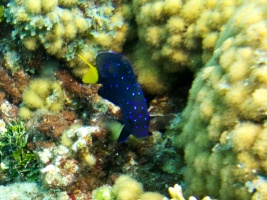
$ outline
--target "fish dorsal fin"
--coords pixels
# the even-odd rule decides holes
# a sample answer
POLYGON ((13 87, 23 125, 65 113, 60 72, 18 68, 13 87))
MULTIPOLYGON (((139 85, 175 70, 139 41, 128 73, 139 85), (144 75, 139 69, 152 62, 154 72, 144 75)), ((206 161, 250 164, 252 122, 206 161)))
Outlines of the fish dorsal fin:
POLYGON ((86 83, 94 84, 97 83, 98 79, 98 72, 96 68, 97 67, 95 67, 91 64, 82 56, 78 54, 79 58, 81 58, 83 61, 84 62, 89 66, 89 69, 88 70, 82 79, 83 82, 86 83))

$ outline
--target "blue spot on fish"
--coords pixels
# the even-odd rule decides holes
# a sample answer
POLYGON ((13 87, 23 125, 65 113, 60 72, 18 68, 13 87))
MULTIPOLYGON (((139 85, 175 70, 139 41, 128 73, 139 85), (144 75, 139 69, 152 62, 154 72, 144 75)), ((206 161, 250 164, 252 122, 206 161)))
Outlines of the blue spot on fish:
POLYGON ((99 74, 99 81, 103 86, 98 90, 99 95, 106 99, 110 101, 121 108, 122 115, 124 126, 120 135, 118 139, 119 142, 125 141, 131 134, 137 138, 144 137, 149 135, 148 128, 149 120, 149 115, 147 105, 142 91, 140 86, 137 82, 130 63, 128 59, 124 56, 120 54, 108 52, 104 52, 97 55, 96 60, 96 66, 98 70, 99 74), (117 87, 113 87, 114 84, 117 87))

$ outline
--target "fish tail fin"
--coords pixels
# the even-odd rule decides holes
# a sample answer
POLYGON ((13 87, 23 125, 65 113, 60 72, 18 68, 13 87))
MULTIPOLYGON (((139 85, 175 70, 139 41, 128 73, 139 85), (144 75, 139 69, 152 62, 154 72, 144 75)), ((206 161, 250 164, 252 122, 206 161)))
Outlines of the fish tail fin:
POLYGON ((95 68, 92 64, 87 61, 82 55, 78 54, 77 54, 79 58, 83 60, 83 62, 84 62, 91 68, 95 68))
POLYGON ((85 83, 89 83, 93 84, 97 83, 98 79, 98 72, 96 68, 97 67, 95 67, 86 60, 82 55, 78 54, 79 58, 83 60, 83 62, 85 62, 89 67, 89 69, 83 77, 82 80, 85 83))

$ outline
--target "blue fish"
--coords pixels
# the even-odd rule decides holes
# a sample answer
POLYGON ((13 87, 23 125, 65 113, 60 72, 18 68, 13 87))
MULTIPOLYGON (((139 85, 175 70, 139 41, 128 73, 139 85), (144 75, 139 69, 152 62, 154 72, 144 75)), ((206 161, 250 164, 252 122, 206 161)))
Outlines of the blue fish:
POLYGON ((103 85, 98 91, 99 95, 115 104, 120 107, 124 124, 123 128, 118 139, 118 142, 122 142, 126 140, 131 134, 138 138, 149 136, 150 134, 148 130, 149 124, 149 117, 148 109, 145 98, 140 86, 137 82, 130 63, 128 59, 124 56, 120 54, 111 52, 104 52, 98 54, 96 58, 96 65, 99 75, 99 81, 97 81, 103 85))

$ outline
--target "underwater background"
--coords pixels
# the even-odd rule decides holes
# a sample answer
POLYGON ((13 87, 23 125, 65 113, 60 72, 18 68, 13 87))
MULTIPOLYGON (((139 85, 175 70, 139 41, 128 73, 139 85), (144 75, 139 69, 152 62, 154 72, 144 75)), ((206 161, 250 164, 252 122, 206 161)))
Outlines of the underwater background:
POLYGON ((267 200, 267 7, 266 0, 8 0, 0 0, 0 190, 0 200, 50 199, 69 200, 174 200, 195 199, 244 200, 248 199, 259 200, 267 200), (113 56, 97 59, 104 51, 123 56, 115 62, 113 56), (112 64, 120 66, 107 74, 99 69, 100 64, 103 68, 112 64), (128 127, 134 126, 138 130, 143 130, 142 134, 128 127), (131 109, 125 107, 129 101, 132 105, 131 109), (150 114, 150 127, 146 125, 150 114), (131 81, 124 80, 127 76, 132 78, 131 81), (108 89, 103 94, 103 88, 108 89))

